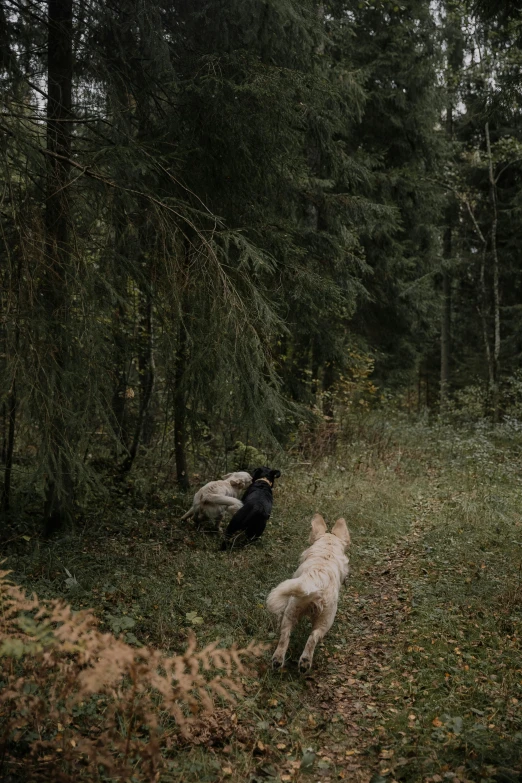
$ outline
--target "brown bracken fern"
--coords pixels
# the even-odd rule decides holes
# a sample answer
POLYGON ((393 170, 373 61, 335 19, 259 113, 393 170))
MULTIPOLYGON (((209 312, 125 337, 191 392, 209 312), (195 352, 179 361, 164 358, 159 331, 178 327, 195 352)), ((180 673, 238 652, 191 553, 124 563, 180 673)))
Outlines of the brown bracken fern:
POLYGON ((187 737, 192 724, 212 711, 215 697, 232 702, 241 691, 240 677, 247 672, 243 660, 259 655, 265 647, 254 642, 242 650, 220 648, 216 641, 198 652, 195 637, 191 635, 185 654, 170 656, 150 647, 132 647, 113 635, 98 631, 96 618, 90 610, 76 612, 60 600, 43 601, 28 595, 7 580, 8 571, 0 571, 0 739, 2 746, 0 772, 28 781, 54 780, 63 782, 107 779, 142 781, 158 780, 180 738, 187 737))

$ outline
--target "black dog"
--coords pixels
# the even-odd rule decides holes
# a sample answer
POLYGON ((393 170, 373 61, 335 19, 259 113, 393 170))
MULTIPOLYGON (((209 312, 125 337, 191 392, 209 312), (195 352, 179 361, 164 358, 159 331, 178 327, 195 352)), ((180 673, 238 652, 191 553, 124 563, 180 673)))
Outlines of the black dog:
POLYGON ((231 519, 225 533, 225 539, 222 544, 221 550, 227 549, 231 538, 240 531, 244 531, 247 540, 251 542, 257 540, 263 533, 271 513, 273 501, 272 490, 275 479, 280 477, 281 473, 279 470, 272 470, 267 467, 261 467, 254 470, 252 475, 253 481, 246 491, 242 499, 243 507, 236 512, 231 519))

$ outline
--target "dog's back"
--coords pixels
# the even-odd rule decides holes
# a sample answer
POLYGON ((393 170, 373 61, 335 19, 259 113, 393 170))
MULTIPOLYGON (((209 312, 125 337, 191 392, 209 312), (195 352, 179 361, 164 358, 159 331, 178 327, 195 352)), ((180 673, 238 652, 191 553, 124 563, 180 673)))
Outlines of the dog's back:
POLYGON ((270 612, 279 616, 283 614, 288 604, 292 599, 299 615, 315 613, 322 611, 325 605, 337 600, 340 586, 346 577, 348 570, 348 560, 344 553, 344 547, 349 545, 350 541, 349 533, 345 545, 334 535, 327 533, 320 538, 301 555, 301 564, 291 579, 286 580, 272 590, 267 599, 267 607, 270 612))
POLYGON ((225 533, 225 538, 220 549, 226 550, 231 537, 243 531, 249 541, 256 541, 263 533, 272 510, 273 500, 272 489, 275 479, 281 475, 279 470, 272 470, 264 467, 254 470, 252 483, 248 488, 242 498, 243 505, 232 517, 225 533))
POLYGON ((194 496, 192 506, 182 517, 181 522, 192 516, 200 516, 208 518, 219 517, 227 507, 232 511, 237 511, 242 505, 238 497, 251 482, 251 475, 244 470, 225 475, 222 479, 209 482, 199 489, 194 496))
POLYGON ((320 515, 316 514, 312 520, 312 528, 310 536, 310 547, 302 554, 300 564, 292 579, 285 580, 270 592, 266 602, 268 610, 280 619, 280 640, 272 659, 273 667, 282 667, 284 663, 292 629, 303 615, 308 614, 312 616, 312 630, 299 662, 300 669, 305 672, 311 667, 315 646, 325 635, 333 623, 336 613, 340 587, 348 575, 348 559, 344 553, 350 542, 350 535, 344 519, 338 519, 333 528, 331 534, 327 532, 326 524, 320 515))

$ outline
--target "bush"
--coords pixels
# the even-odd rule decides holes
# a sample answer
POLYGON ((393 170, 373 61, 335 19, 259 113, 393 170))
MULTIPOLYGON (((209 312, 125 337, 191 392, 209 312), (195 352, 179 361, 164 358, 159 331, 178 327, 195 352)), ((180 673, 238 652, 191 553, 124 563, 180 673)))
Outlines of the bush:
POLYGON ((246 672, 243 660, 259 655, 264 647, 253 642, 244 649, 221 649, 216 642, 197 652, 194 634, 184 654, 169 656, 150 647, 132 647, 110 633, 101 633, 91 610, 75 612, 61 600, 41 601, 35 596, 28 598, 24 592, 7 580, 8 571, 0 571, 0 696, 2 741, 5 764, 16 780, 17 771, 24 781, 52 780, 67 783, 79 780, 99 779, 100 767, 107 777, 136 781, 157 779, 168 762, 166 756, 183 736, 187 737, 193 723, 212 712, 215 696, 230 701, 242 691, 239 677, 246 672))

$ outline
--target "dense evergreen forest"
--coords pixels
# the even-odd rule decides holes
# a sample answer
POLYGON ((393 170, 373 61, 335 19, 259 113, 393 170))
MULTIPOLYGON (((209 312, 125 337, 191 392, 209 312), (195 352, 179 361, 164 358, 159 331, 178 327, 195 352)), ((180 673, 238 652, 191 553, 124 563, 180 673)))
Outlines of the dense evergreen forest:
POLYGON ((224 464, 237 442, 267 452, 295 441, 298 431, 333 420, 338 403, 363 406, 392 399, 411 410, 459 411, 476 418, 515 415, 521 392, 521 266, 519 262, 522 154, 520 91, 520 19, 513 4, 472 6, 462 0, 367 0, 323 2, 264 0, 173 2, 122 0, 98 2, 3 0, 0 11, 1 130, 2 134, 0 384, 4 516, 28 499, 41 497, 48 529, 64 524, 110 469, 125 475, 144 459, 187 489, 191 470, 224 464))

